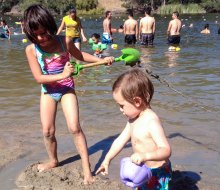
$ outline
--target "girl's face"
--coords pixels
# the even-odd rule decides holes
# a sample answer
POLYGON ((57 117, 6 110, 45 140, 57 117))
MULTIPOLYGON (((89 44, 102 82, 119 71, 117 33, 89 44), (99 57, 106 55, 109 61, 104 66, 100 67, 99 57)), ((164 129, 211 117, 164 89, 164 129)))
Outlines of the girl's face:
POLYGON ((133 104, 132 104, 129 102, 125 100, 121 94, 121 90, 115 90, 117 91, 113 92, 113 97, 120 107, 120 110, 123 114, 124 115, 130 120, 130 119, 134 119, 141 113, 140 104, 137 102, 136 102, 133 104))
POLYGON ((50 45, 49 44, 49 43, 51 39, 51 37, 44 28, 40 27, 38 29, 34 31, 34 34, 37 40, 37 44, 38 44, 43 47, 44 46, 50 45))
POLYGON ((76 12, 71 12, 70 15, 70 17, 75 18, 76 16, 76 12))

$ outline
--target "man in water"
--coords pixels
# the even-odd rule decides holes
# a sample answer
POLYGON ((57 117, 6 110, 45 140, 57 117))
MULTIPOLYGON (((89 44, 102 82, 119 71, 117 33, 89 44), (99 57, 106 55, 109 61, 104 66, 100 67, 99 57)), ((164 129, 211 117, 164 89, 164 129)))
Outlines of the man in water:
POLYGON ((140 22, 139 31, 139 37, 141 40, 141 45, 153 45, 154 36, 155 32, 155 18, 151 16, 151 7, 148 7, 144 9, 144 11, 145 17, 141 18, 140 22))
POLYGON ((170 21, 168 27, 167 31, 168 37, 168 42, 169 44, 178 45, 180 42, 180 32, 182 25, 182 24, 179 18, 179 14, 177 11, 172 13, 172 19, 174 19, 170 21))
POLYGON ((210 34, 209 24, 205 24, 204 29, 199 33, 206 34, 210 34))
POLYGON ((135 44, 136 42, 137 37, 138 39, 138 23, 133 17, 133 13, 131 9, 129 9, 127 10, 128 18, 124 23, 124 31, 125 39, 125 43, 130 44, 135 44))
POLYGON ((111 19, 112 15, 111 11, 106 11, 105 15, 105 19, 103 21, 103 32, 102 39, 102 43, 108 44, 113 42, 111 27, 111 19))

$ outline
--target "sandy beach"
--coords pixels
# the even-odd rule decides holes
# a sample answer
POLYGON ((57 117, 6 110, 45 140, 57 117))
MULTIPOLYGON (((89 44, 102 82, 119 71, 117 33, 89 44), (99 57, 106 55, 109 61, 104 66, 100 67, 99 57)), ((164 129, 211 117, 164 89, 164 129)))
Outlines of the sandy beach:
MULTIPOLYGON (((87 186, 83 186, 83 177, 80 159, 71 141, 70 135, 65 130, 59 131, 58 138, 58 144, 61 148, 59 155, 60 163, 59 167, 42 172, 38 172, 36 168, 37 164, 46 160, 47 157, 42 140, 41 133, 39 126, 35 126, 35 131, 27 129, 27 127, 17 126, 17 131, 13 131, 13 139, 12 136, 12 131, 8 127, 1 126, 1 137, 0 146, 1 150, 0 155, 0 175, 1 189, 26 190, 33 190, 37 189, 42 190, 62 190, 95 189, 99 190, 104 189, 108 190, 112 189, 119 190, 131 189, 120 182, 119 175, 119 163, 121 158, 130 155, 131 151, 130 144, 112 161, 109 176, 103 176, 101 175, 95 176, 95 180, 94 184, 87 186), (61 149, 70 149, 69 152, 61 149), (62 150, 66 152, 65 154, 62 154, 62 150), (21 131, 26 131, 25 134, 21 131)), ((173 179, 171 183, 172 190, 219 190, 220 185, 219 178, 219 163, 214 164, 210 167, 209 162, 216 161, 219 159, 219 152, 217 152, 200 144, 176 134, 169 132, 168 137, 173 149, 173 154, 171 158, 173 169, 173 179), (193 154, 193 159, 189 160, 187 158, 193 154), (203 160, 204 154, 207 161, 203 160)), ((87 132, 87 137, 92 171, 96 170, 102 160, 104 155, 109 147, 115 136, 111 136, 104 139, 100 139, 100 141, 94 140, 94 134, 87 132)))

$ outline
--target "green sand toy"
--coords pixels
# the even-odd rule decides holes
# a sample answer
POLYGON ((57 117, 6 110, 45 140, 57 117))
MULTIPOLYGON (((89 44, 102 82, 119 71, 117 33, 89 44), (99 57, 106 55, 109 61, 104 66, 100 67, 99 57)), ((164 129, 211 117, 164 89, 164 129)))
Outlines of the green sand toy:
MULTIPOLYGON (((137 50, 133 48, 127 48, 120 50, 122 51, 122 55, 121 56, 114 59, 115 62, 124 61, 125 63, 125 65, 133 66, 140 62, 140 52, 137 50)), ((94 63, 84 64, 85 65, 74 63, 76 62, 71 62, 71 64, 73 64, 75 68, 74 69, 73 75, 78 75, 79 73, 82 69, 96 66, 101 65, 107 64, 108 63, 104 60, 99 62, 94 63)))

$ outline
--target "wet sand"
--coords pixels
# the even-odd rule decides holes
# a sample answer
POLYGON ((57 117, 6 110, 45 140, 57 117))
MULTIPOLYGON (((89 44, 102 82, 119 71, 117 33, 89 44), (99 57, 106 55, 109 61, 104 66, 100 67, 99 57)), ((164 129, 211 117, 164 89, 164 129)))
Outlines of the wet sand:
MULTIPOLYGON (((47 160, 47 155, 42 140, 41 133, 37 125, 34 130, 23 126, 17 126, 15 131, 11 132, 13 130, 2 125, 1 130, 0 146, 1 150, 0 155, 0 180, 2 189, 31 190, 39 189, 40 190, 52 190, 89 189, 122 190, 131 189, 121 183, 119 179, 119 163, 121 158, 130 155, 131 151, 130 144, 112 161, 109 176, 104 177, 100 175, 95 177, 96 181, 91 186, 83 186, 83 177, 80 159, 71 141, 70 135, 64 131, 59 131, 57 138, 58 140, 60 165, 59 167, 42 172, 38 172, 36 168, 37 163, 47 160)), ((171 160, 173 167, 173 179, 171 183, 172 190, 220 190, 219 174, 220 168, 218 160, 219 160, 219 152, 218 152, 186 138, 177 133, 172 133, 169 129, 168 137, 173 149, 171 160)), ((100 164, 107 150, 117 135, 103 138, 96 138, 93 133, 87 132, 86 134, 88 142, 91 166, 93 172, 100 164)), ((104 134, 100 133, 100 137, 104 134)))

